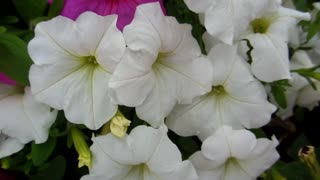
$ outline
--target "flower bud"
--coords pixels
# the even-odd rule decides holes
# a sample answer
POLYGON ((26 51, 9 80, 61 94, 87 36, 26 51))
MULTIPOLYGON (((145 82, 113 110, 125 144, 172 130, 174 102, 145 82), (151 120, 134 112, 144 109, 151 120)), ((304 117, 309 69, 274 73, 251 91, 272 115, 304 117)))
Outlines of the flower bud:
POLYGON ((124 117, 124 115, 119 111, 118 111, 115 116, 111 119, 110 129, 112 134, 119 138, 120 138, 124 137, 127 131, 127 130, 131 123, 131 121, 130 121, 124 117))
POLYGON ((89 167, 90 170, 92 164, 92 160, 91 153, 87 144, 85 140, 85 138, 83 134, 80 130, 75 127, 71 127, 71 132, 73 143, 75 147, 75 148, 79 155, 78 159, 79 161, 78 166, 79 168, 85 165, 89 167))
POLYGON ((303 163, 308 167, 311 173, 314 177, 318 177, 315 179, 319 179, 320 175, 320 167, 318 162, 316 158, 316 154, 313 146, 305 146, 301 148, 298 153, 299 157, 302 162, 303 163))

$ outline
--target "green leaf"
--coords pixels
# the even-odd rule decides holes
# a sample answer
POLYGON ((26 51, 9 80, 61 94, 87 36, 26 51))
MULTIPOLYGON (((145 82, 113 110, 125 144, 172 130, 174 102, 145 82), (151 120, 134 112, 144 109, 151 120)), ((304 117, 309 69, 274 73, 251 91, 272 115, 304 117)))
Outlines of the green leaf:
POLYGON ((297 9, 301 11, 307 11, 312 9, 312 6, 313 0, 293 0, 294 3, 297 9))
POLYGON ((3 33, 7 31, 6 27, 2 26, 0 26, 0 33, 3 33))
POLYGON ((266 138, 267 137, 265 133, 261 128, 256 128, 258 129, 250 129, 251 132, 255 134, 256 138, 266 138))
POLYGON ((46 164, 41 168, 39 173, 35 175, 31 176, 30 180, 62 180, 65 173, 66 167, 66 162, 65 158, 61 156, 58 156, 55 158, 47 164, 46 164))
POLYGON ((282 80, 276 81, 271 83, 271 91, 277 103, 280 107, 285 109, 287 106, 287 102, 285 94, 286 90, 286 88, 291 86, 288 80, 284 79, 286 80, 282 80))
POLYGON ((73 143, 72 135, 70 131, 69 131, 67 135, 67 147, 70 149, 72 147, 73 143))
POLYGON ((310 145, 311 143, 309 139, 303 134, 301 134, 294 142, 290 148, 289 151, 290 156, 297 160, 299 160, 298 153, 300 148, 302 148, 304 146, 310 145))
POLYGON ((308 169, 305 165, 298 161, 296 161, 288 164, 282 168, 280 169, 280 173, 289 180, 314 180, 314 179, 310 173, 308 169))
POLYGON ((61 12, 63 8, 64 4, 64 0, 53 0, 53 2, 50 7, 48 14, 48 17, 51 18, 52 18, 59 15, 61 12))
POLYGON ((19 19, 15 16, 2 16, 4 17, 0 17, 0 24, 13 24, 19 22, 19 19))
POLYGON ((29 56, 27 50, 27 46, 24 41, 19 38, 16 36, 9 34, 5 33, 1 33, 0 36, 0 72, 2 72, 9 76, 9 77, 23 85, 29 85, 28 77, 29 69, 32 63, 32 61, 29 56))
POLYGON ((31 152, 33 164, 36 166, 39 166, 43 164, 50 156, 55 148, 56 144, 56 139, 54 138, 49 138, 45 143, 41 144, 34 144, 33 142, 31 152))
POLYGON ((27 24, 33 19, 39 17, 39 16, 43 16, 46 10, 48 4, 47 0, 12 0, 12 1, 16 8, 19 13, 27 24))

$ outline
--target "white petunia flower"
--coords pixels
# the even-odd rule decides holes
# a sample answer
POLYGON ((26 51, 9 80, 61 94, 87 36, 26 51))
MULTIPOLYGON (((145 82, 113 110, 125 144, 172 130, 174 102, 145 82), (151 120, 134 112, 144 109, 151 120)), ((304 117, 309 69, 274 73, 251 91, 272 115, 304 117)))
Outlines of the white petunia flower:
POLYGON ((271 141, 265 138, 256 139, 254 134, 247 130, 232 130, 232 127, 224 126, 219 129, 211 136, 204 141, 202 145, 201 150, 193 154, 190 159, 197 171, 199 176, 199 180, 253 180, 270 167, 278 160, 279 156, 275 147, 279 144, 275 137, 271 141))
POLYGON ((6 84, 0 84, 0 114, 1 118, 0 125, 0 158, 10 155, 22 149, 27 142, 34 141, 38 144, 43 143, 47 140, 48 136, 49 130, 51 126, 55 120, 57 115, 57 110, 51 111, 49 106, 35 101, 34 97, 31 94, 29 88, 25 88, 25 92, 23 95, 23 90, 21 87, 5 85, 6 84))
POLYGON ((203 139, 212 134, 214 130, 223 125, 229 125, 236 129, 243 128, 257 128, 267 124, 270 120, 271 115, 277 108, 267 101, 267 95, 264 88, 261 83, 252 76, 245 61, 237 54, 237 49, 235 46, 231 46, 224 44, 220 44, 211 49, 207 57, 212 61, 213 73, 212 83, 213 87, 211 92, 198 98, 191 105, 177 105, 167 119, 166 123, 168 127, 178 134, 184 136, 196 135, 203 139))
POLYGON ((162 124, 164 119, 172 109, 177 102, 182 104, 191 103, 193 98, 206 93, 210 91, 211 85, 212 69, 208 60, 204 59, 197 59, 202 54, 196 41, 191 34, 191 25, 179 24, 175 18, 164 16, 159 3, 149 3, 138 6, 134 19, 130 25, 126 26, 123 32, 126 43, 128 47, 121 61, 112 76, 109 84, 112 90, 112 98, 117 103, 136 108, 137 115, 142 119, 146 121, 154 127, 158 127, 162 124))
MULTIPOLYGON (((287 87, 285 94, 287 103, 287 107, 285 109, 279 108, 277 115, 283 119, 285 119, 293 115, 293 110, 296 105, 307 108, 311 110, 318 105, 320 98, 320 81, 314 81, 314 85, 318 88, 315 90, 305 78, 297 73, 294 72, 290 81, 291 87, 287 87)), ((311 68, 315 66, 312 62, 308 55, 306 51, 299 50, 294 53, 291 59, 290 64, 292 70, 302 69, 307 68, 311 68)))
POLYGON ((105 16, 100 16, 90 12, 85 12, 79 16, 77 20, 73 21, 65 17, 59 16, 48 21, 39 23, 36 27, 35 32, 35 38, 31 40, 28 46, 28 50, 31 57, 35 64, 31 68, 29 76, 32 92, 38 100, 60 110, 63 109, 68 120, 74 123, 80 124, 84 124, 91 129, 98 129, 111 118, 117 111, 117 105, 112 103, 108 95, 109 88, 108 84, 110 76, 121 57, 125 49, 125 44, 122 34, 116 27, 117 15, 105 16))
MULTIPOLYGON (((251 69, 254 75, 261 81, 270 82, 283 79, 291 79, 290 73, 288 51, 287 43, 288 41, 288 30, 296 24, 298 19, 309 20, 311 15, 308 13, 302 13, 295 10, 282 7, 280 0, 260 0, 255 3, 254 13, 255 17, 251 21, 249 26, 247 32, 244 32, 241 39, 248 39, 253 49, 251 53, 252 59, 251 69)), ((245 42, 239 44, 246 46, 245 42)))
POLYGON ((252 10, 254 7, 255 0, 200 0, 202 1, 196 0, 185 0, 186 5, 193 11, 197 13, 200 13, 204 15, 204 24, 209 34, 219 39, 223 42, 229 44, 233 44, 233 40, 238 38, 239 34, 245 30, 249 24, 252 15, 252 10))
POLYGON ((197 175, 190 161, 182 161, 181 155, 176 145, 171 142, 167 135, 167 128, 163 126, 158 129, 153 129, 152 127, 142 126, 138 126, 132 130, 130 134, 121 139, 118 138, 110 134, 93 138, 93 144, 90 149, 91 149, 93 156, 93 165, 89 175, 83 176, 80 180, 150 180, 186 180, 197 179, 197 175))

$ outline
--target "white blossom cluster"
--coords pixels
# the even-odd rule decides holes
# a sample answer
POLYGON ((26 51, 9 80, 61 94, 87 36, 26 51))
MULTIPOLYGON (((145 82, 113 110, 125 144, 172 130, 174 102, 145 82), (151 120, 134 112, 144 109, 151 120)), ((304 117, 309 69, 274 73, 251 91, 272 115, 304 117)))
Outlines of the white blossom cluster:
MULTIPOLYGON (((300 12, 284 6, 280 0, 184 0, 189 9, 199 14, 207 31, 203 37, 208 55, 202 54, 199 45, 191 33, 191 25, 181 24, 173 17, 164 15, 158 3, 149 3, 138 6, 132 23, 126 26, 122 32, 116 28, 117 15, 101 16, 91 12, 82 13, 75 21, 61 16, 40 23, 36 26, 34 39, 28 44, 28 51, 34 63, 30 70, 29 77, 31 88, 26 88, 24 94, 18 87, 0 86, 0 115, 9 118, 0 123, 0 157, 7 156, 22 149, 23 145, 33 140, 37 143, 45 142, 48 136, 48 130, 55 120, 58 110, 63 110, 68 121, 77 124, 83 124, 91 130, 98 130, 118 112, 118 105, 134 107, 139 118, 146 122, 151 126, 138 126, 122 138, 109 134, 93 137, 93 144, 90 149, 93 155, 91 173, 81 178, 85 180, 181 180, 195 179, 240 180, 255 179, 277 161, 279 156, 275 148, 279 144, 274 136, 271 140, 264 138, 257 139, 253 133, 246 129, 259 128, 269 123, 273 112, 282 117, 290 116, 295 105, 312 108, 320 101, 319 91, 314 90, 309 82, 295 70, 314 67, 319 64, 320 50, 320 38, 318 34, 311 43, 312 51, 296 51, 289 61, 288 43, 299 45, 305 35, 296 24, 301 20, 310 20, 310 14, 300 12), (198 136, 202 143, 201 151, 196 152, 187 160, 182 160, 180 150, 167 136, 168 128, 180 136, 198 136), (284 109, 278 107, 266 84, 287 78, 292 85, 286 92, 288 106, 284 109), (294 30, 297 34, 288 33, 294 30)), ((320 83, 314 80, 314 85, 320 88, 320 83)))

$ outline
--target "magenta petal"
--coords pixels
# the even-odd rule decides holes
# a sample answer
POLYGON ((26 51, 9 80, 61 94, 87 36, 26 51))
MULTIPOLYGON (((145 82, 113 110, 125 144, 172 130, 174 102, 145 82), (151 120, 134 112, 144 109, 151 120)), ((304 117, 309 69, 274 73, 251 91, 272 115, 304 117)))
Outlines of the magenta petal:
POLYGON ((162 8, 164 13, 166 12, 164 7, 163 4, 162 0, 65 0, 65 4, 61 14, 62 15, 69 18, 74 20, 82 13, 86 11, 91 11, 101 15, 117 14, 119 16, 118 18, 117 27, 121 30, 123 30, 124 26, 125 26, 131 22, 134 16, 135 10, 138 5, 146 3, 155 2, 160 2, 162 8))
POLYGON ((7 76, 4 74, 0 72, 0 82, 5 84, 12 85, 16 85, 16 82, 15 81, 11 79, 7 76))

